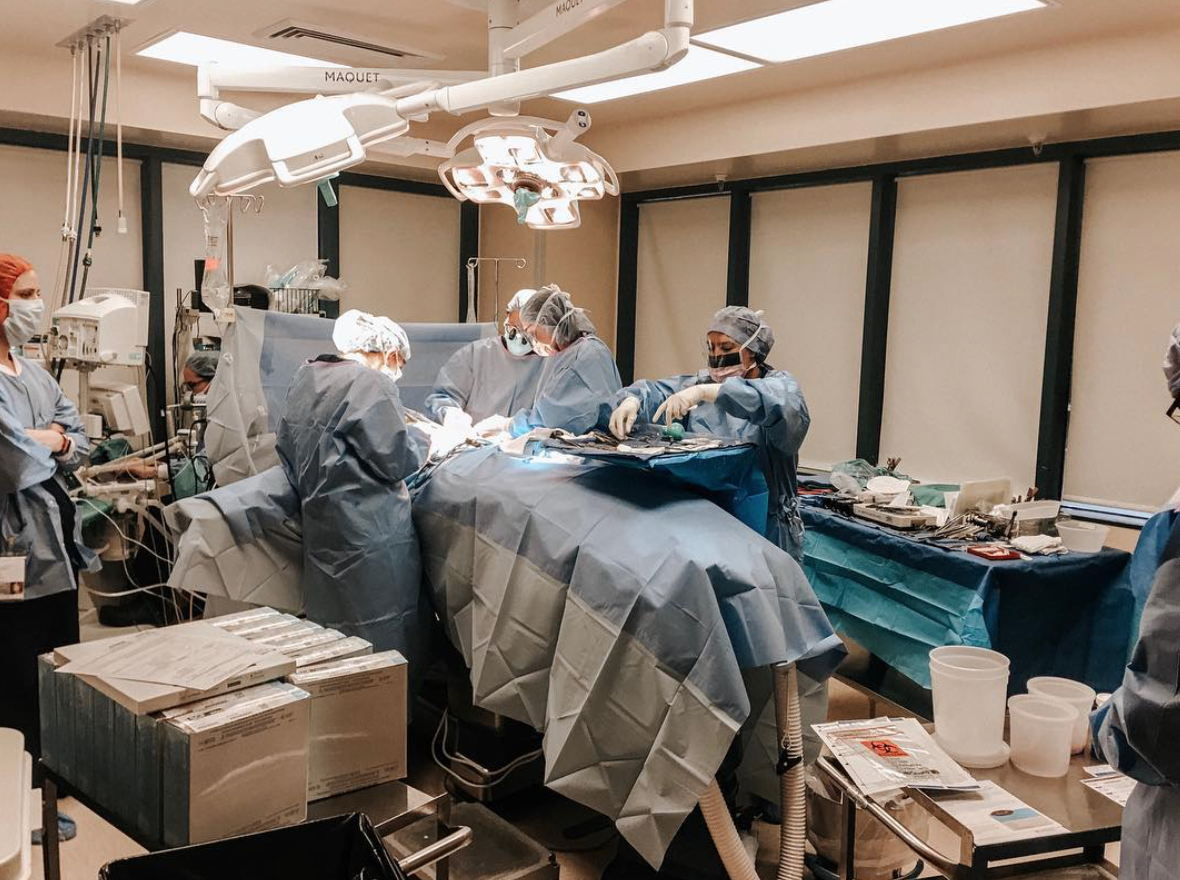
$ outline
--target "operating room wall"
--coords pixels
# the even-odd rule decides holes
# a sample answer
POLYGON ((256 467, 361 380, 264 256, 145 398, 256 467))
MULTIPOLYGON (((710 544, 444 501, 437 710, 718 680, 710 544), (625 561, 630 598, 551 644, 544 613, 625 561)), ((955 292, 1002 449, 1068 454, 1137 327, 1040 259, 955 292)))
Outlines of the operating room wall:
MULTIPOLYGON (((58 271, 66 193, 66 154, 60 151, 0 145, 0 181, 4 181, 8 195, 7 208, 0 212, 0 251, 21 255, 34 264, 47 299, 54 286, 58 271)), ((92 262, 87 281, 87 288, 108 287, 138 289, 143 288, 142 235, 139 161, 124 160, 124 214, 127 225, 127 234, 117 234, 118 198, 116 159, 110 158, 102 162, 98 200, 100 232, 91 250, 92 262)), ((119 381, 135 382, 141 379, 132 368, 104 368, 97 375, 119 381)), ((77 375, 67 370, 62 377, 63 389, 74 398, 77 393, 77 375)), ((84 234, 80 239, 84 257, 87 242, 84 234)), ((80 258, 78 266, 80 289, 83 264, 80 258)), ((83 227, 89 229, 89 213, 83 227)))
POLYGON ((704 336, 713 314, 726 303, 727 259, 730 198, 726 196, 649 203, 640 206, 637 277, 634 378, 657 379, 677 374, 694 373, 704 366, 704 336))
POLYGON ((1163 416, 1171 401, 1160 369, 1171 328, 1180 320, 1180 299, 1177 295, 1180 256, 1180 152, 1092 160, 1087 166, 1071 407, 1065 475, 1065 495, 1090 502, 1129 505, 1156 511, 1180 485, 1180 427, 1163 416))
MULTIPOLYGON (((341 278, 349 285, 342 297, 341 306, 387 315, 399 322, 453 322, 459 319, 460 203, 454 199, 354 186, 341 186, 339 196, 340 250, 341 278)), ((315 198, 315 188, 307 188, 315 198)))
POLYGON ((751 227, 749 307, 764 311, 764 317, 775 333, 775 345, 768 362, 796 376, 808 404, 812 422, 800 456, 802 466, 824 468, 855 457, 865 293, 872 185, 865 183, 812 187, 753 194, 751 201, 751 227))
MULTIPOLYGON (((480 209, 480 257, 524 258, 527 262, 525 268, 517 268, 514 262, 500 263, 499 300, 501 310, 517 289, 552 283, 571 293, 576 304, 588 311, 600 337, 613 349, 616 335, 619 198, 608 197, 598 201, 579 202, 583 222, 577 229, 540 232, 518 224, 514 212, 503 206, 486 206, 480 209)), ((495 264, 481 265, 479 279, 479 318, 484 321, 492 320, 495 300, 495 264)))
POLYGON ((1041 391, 1056 210, 1057 166, 1049 165, 1006 168, 908 178, 899 181, 881 449, 883 457, 901 457, 904 471, 927 482, 1009 477, 1018 491, 1035 485, 1041 391))

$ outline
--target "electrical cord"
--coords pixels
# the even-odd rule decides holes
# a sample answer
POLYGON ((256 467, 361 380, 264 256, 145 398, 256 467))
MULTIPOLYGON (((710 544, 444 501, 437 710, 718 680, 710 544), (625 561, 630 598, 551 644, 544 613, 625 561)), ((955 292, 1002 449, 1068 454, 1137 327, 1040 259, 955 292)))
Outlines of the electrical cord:
POLYGON ((543 757, 543 750, 537 750, 519 757, 503 767, 486 772, 490 781, 486 783, 475 782, 456 772, 439 758, 440 753, 447 761, 457 763, 481 774, 485 772, 485 768, 461 756, 453 755, 447 751, 446 741, 449 730, 449 711, 444 710, 438 727, 431 742, 431 757, 439 768, 455 781, 467 787, 482 791, 488 790, 504 782, 511 773, 523 766, 543 757))

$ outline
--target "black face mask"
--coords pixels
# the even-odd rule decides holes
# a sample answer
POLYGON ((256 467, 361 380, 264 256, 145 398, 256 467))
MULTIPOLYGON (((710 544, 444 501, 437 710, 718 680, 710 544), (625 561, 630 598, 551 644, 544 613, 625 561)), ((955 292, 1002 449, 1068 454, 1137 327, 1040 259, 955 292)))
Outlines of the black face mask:
POLYGON ((707 362, 710 369, 717 369, 739 365, 742 361, 742 356, 740 351, 727 354, 719 355, 707 355, 707 362))

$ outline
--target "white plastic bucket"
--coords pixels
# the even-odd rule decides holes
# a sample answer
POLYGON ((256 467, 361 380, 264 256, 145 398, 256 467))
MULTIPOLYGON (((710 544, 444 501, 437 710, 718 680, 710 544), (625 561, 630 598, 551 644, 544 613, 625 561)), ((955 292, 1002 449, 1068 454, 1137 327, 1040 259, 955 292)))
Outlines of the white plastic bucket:
POLYGON ((1026 694, 1012 697, 1008 702, 1011 715, 1010 734, 1012 763, 1019 769, 1032 775, 1051 778, 1064 776, 1069 769, 1073 729, 1079 712, 1068 703, 1056 698, 1026 694))
POLYGON ((1084 553, 1096 553, 1102 550, 1109 532, 1109 527, 1074 521, 1063 521, 1056 524, 1058 533, 1065 547, 1073 552, 1084 553))
POLYGON ((1093 689, 1083 683, 1064 678, 1052 677, 1037 677, 1029 680, 1027 686, 1029 695, 1052 697, 1065 701, 1078 710, 1078 718, 1074 726, 1071 743, 1071 754, 1078 754, 1084 751, 1089 741, 1089 716, 1094 707, 1097 694, 1093 689))
POLYGON ((934 708, 936 739, 952 758, 967 767, 980 768, 999 766, 1007 761, 1008 751, 1003 740, 1003 734, 1009 666, 1009 660, 999 653, 985 649, 960 646, 951 646, 931 650, 930 668, 934 708))

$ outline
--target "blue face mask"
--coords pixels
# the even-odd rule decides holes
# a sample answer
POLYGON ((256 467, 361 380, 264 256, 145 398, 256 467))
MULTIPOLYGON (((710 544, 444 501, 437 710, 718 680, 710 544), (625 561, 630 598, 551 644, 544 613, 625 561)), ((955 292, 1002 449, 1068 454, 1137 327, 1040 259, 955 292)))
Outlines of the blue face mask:
POLYGON ((533 349, 532 343, 524 333, 515 327, 509 326, 505 330, 503 336, 505 345, 509 353, 518 357, 522 357, 532 353, 533 349))

